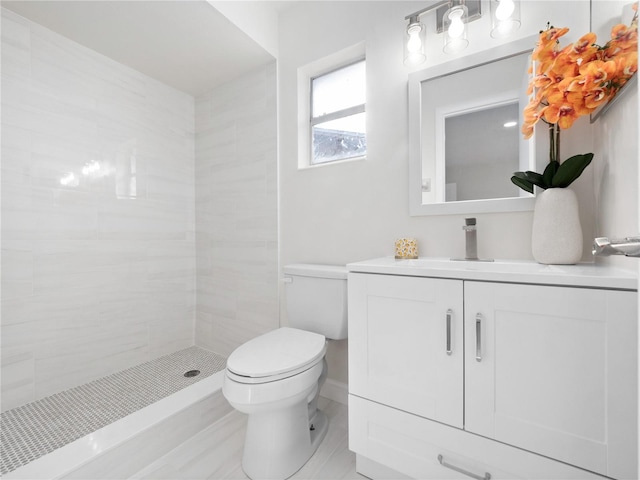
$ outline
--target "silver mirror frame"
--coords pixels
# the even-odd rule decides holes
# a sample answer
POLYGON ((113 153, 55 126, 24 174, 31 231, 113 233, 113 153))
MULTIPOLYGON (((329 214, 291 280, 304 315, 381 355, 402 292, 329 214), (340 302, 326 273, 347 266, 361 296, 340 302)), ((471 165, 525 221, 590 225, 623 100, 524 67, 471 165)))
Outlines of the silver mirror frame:
POLYGON ((533 210, 535 202, 535 196, 462 201, 428 204, 422 204, 422 162, 421 153, 422 149, 421 84, 426 80, 436 78, 456 72, 467 70, 513 56, 533 51, 539 35, 533 35, 502 45, 410 74, 408 82, 409 144, 409 212, 411 216, 433 215, 470 214, 480 213, 528 211, 533 210))

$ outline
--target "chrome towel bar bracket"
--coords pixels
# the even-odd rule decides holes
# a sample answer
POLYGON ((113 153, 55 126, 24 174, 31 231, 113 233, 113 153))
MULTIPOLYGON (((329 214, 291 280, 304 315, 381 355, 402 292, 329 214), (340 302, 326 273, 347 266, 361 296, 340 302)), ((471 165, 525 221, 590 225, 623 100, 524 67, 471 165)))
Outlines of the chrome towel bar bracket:
POLYGON ((596 256, 624 255, 630 257, 640 257, 640 236, 632 236, 621 239, 610 239, 607 237, 599 237, 594 239, 592 254, 596 256))

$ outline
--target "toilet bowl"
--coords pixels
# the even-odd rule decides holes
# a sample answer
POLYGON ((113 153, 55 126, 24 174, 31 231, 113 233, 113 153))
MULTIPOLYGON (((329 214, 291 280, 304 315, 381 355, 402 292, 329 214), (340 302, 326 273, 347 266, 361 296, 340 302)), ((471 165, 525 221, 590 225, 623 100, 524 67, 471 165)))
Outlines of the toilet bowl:
POLYGON ((289 322, 292 327, 282 327, 257 337, 238 347, 228 358, 223 385, 223 395, 235 409, 248 415, 242 466, 245 473, 252 479, 286 479, 300 469, 314 453, 328 430, 328 418, 316 407, 319 393, 327 374, 326 347, 328 340, 346 338, 347 309, 346 304, 346 268, 326 265, 291 265, 284 267, 289 322))
POLYGON ((314 404, 320 389, 319 381, 326 367, 324 356, 327 344, 323 335, 291 328, 280 328, 247 342, 232 353, 228 360, 223 386, 223 394, 235 409, 249 415, 243 458, 243 470, 251 479, 283 479, 292 475, 303 466, 326 434, 328 423, 323 413, 318 411, 310 412, 309 404, 314 404))

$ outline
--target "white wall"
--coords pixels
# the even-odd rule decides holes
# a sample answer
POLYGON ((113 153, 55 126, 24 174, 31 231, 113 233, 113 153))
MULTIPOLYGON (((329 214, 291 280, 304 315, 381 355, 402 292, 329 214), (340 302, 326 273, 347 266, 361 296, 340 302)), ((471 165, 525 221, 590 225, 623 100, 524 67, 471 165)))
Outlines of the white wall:
MULTIPOLYGON (((279 69, 279 135, 281 263, 310 262, 343 264, 364 259, 393 254, 394 239, 400 237, 417 237, 421 255, 451 257, 464 253, 463 215, 410 217, 408 213, 408 166, 407 71, 402 63, 402 37, 406 22, 403 17, 425 6, 425 2, 303 2, 280 15, 279 69), (366 44, 367 68, 367 123, 368 155, 366 160, 303 170, 298 170, 296 113, 297 109, 296 77, 298 68, 364 40, 366 44)), ((479 256, 503 259, 531 259, 531 212, 478 215, 479 256)), ((516 38, 535 34, 551 20, 555 26, 567 26, 572 29, 564 44, 589 31, 589 1, 524 1, 522 5, 522 26, 516 38)), ((595 232, 596 219, 607 215, 612 206, 596 207, 594 187, 594 168, 589 168, 572 186, 579 198, 585 240, 583 260, 591 260, 589 247, 595 232)), ((570 130, 562 134, 562 157, 595 150, 597 165, 600 160, 593 144, 592 128, 587 118, 583 118, 570 130)), ((497 41, 489 38, 489 20, 486 16, 470 25, 471 44, 466 54, 498 45, 497 41)), ((329 353, 330 377, 346 382, 346 342, 338 342, 329 353)), ((428 66, 447 60, 437 44, 428 53, 428 66)), ((621 141, 623 131, 611 129, 612 143, 621 141)), ((615 190, 619 181, 611 178, 608 189, 615 190)), ((483 10, 488 12, 488 5, 483 1, 483 10)))
MULTIPOLYGON (((635 86, 630 85, 611 106, 611 108, 594 123, 594 168, 595 172, 593 188, 595 193, 597 209, 596 214, 595 236, 604 236, 617 239, 640 234, 640 228, 638 224, 638 163, 639 159, 638 138, 638 82, 635 86)), ((595 30, 599 38, 605 38, 611 27, 619 21, 615 14, 630 3, 624 0, 610 1, 601 0, 593 3, 594 18, 601 18, 600 24, 595 30)), ((636 269, 637 260, 619 256, 596 259, 601 263, 613 265, 626 269, 636 269)))
MULTIPOLYGON (((637 135, 638 125, 638 89, 636 85, 624 94, 605 115, 598 119, 594 126, 595 143, 596 173, 593 186, 597 201, 596 236, 604 236, 612 238, 621 238, 639 234, 638 217, 638 139, 637 135)), ((626 269, 633 269, 637 260, 617 256, 598 259, 599 262, 610 264, 626 269)))
MULTIPOLYGON (((455 256, 463 252, 462 216, 408 217, 408 197, 407 70, 402 63, 402 33, 406 23, 403 16, 415 10, 420 2, 302 2, 299 6, 283 12, 280 18, 280 46, 279 69, 282 262, 307 261, 343 263, 393 253, 393 239, 400 236, 416 236, 422 255, 455 256), (366 44, 367 62, 367 101, 368 156, 366 161, 340 164, 305 170, 297 169, 296 80, 297 69, 320 58, 364 40, 366 44)), ((530 213, 481 215, 478 219, 480 254, 496 258, 530 258, 530 213)), ((544 27, 547 18, 552 17, 556 23, 569 25, 577 32, 588 31, 588 2, 568 2, 577 8, 573 11, 561 2, 526 2, 522 9, 523 25, 518 36, 531 35, 544 27), (534 18, 530 12, 534 5, 546 9, 534 18)), ((495 43, 485 31, 474 38, 468 53, 490 47, 495 43)), ((470 25, 479 30, 487 27, 484 18, 470 25)), ((570 156, 571 140, 565 139, 564 155, 570 156)), ((581 141, 588 144, 587 152, 591 145, 588 135, 581 141)), ((434 53, 432 63, 444 56, 434 53)))
POLYGON ((195 310, 194 225, 194 99, 2 9, 2 410, 7 409, 192 345, 195 310), (82 175, 84 165, 97 160, 101 168, 93 177, 82 175), (79 181, 76 186, 62 186, 59 180, 72 171, 79 181))
POLYGON ((225 355, 229 354, 239 345, 256 336, 278 327, 279 319, 278 290, 276 109, 276 62, 224 85, 196 99, 196 137, 195 142, 196 174, 195 188, 196 208, 197 299, 196 344, 225 355))

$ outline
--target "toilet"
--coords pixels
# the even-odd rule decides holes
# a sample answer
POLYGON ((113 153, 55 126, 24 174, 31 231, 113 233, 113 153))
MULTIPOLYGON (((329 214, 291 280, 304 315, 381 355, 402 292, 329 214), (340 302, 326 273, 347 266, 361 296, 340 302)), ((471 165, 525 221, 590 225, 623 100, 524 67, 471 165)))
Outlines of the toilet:
POLYGON ((228 358, 223 385, 223 395, 235 409, 248 415, 242 466, 246 475, 252 479, 286 479, 300 469, 314 453, 327 432, 328 420, 325 414, 317 408, 317 401, 321 387, 327 375, 326 349, 328 340, 347 338, 347 271, 345 266, 298 264, 283 267, 289 327, 282 327, 255 338, 238 347, 228 358))

